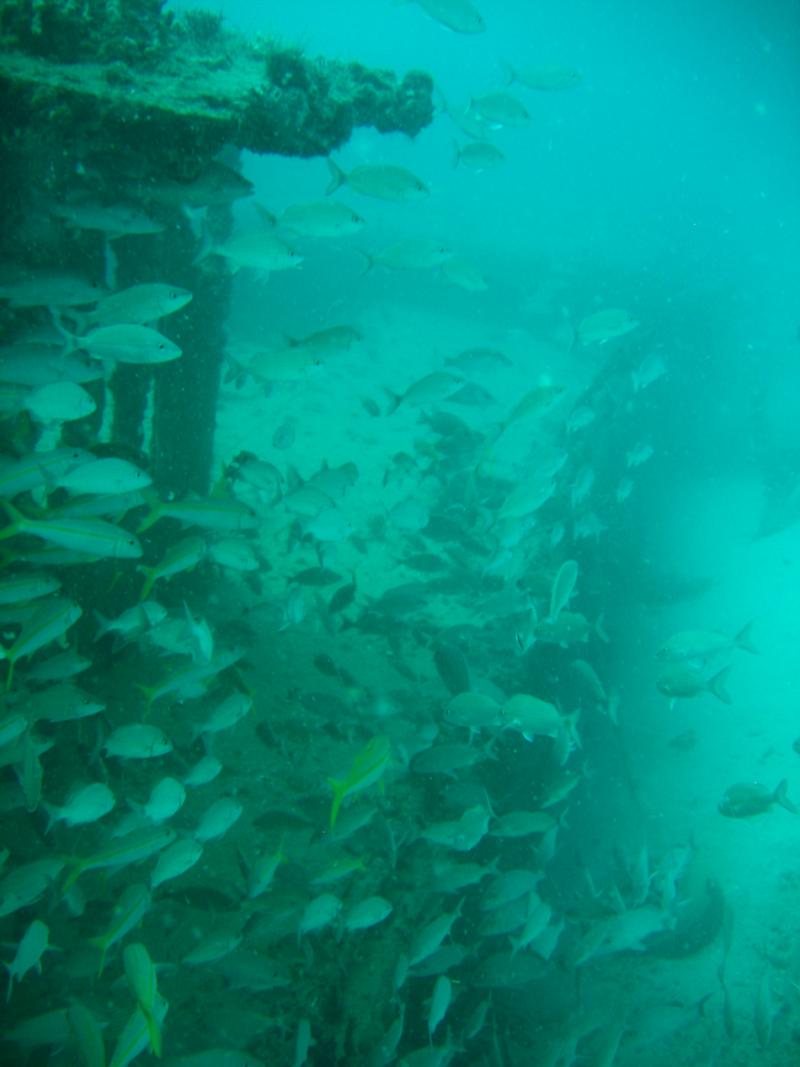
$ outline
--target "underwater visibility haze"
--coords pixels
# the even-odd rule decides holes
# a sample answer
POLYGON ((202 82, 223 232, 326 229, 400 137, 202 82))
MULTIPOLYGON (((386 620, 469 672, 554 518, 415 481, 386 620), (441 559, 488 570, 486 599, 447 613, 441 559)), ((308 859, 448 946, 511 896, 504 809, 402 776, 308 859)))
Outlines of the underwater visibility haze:
POLYGON ((107 1067, 159 1062, 171 1067, 599 1067, 795 1065, 800 1050, 800 285, 800 3, 463 0, 299 0, 293 5, 224 0, 210 8, 161 0, 0 0, 0 685, 0 955, 8 980, 0 1030, 0 1065, 107 1067))

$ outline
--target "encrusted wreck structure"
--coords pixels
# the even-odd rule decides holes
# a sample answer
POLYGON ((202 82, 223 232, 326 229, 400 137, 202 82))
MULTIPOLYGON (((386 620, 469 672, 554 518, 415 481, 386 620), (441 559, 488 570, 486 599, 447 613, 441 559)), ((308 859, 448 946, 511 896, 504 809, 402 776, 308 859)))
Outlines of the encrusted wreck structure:
MULTIPOLYGON (((306 56, 301 50, 268 40, 249 40, 227 29, 219 15, 195 10, 178 17, 163 11, 164 0, 0 0, 0 191, 5 209, 0 214, 0 261, 23 271, 75 264, 99 280, 104 274, 104 243, 96 232, 68 228, 48 215, 47 205, 84 192, 102 203, 134 202, 165 227, 162 232, 113 241, 117 287, 160 279, 192 290, 195 299, 164 328, 185 353, 180 360, 157 367, 119 366, 111 385, 114 401, 113 442, 141 451, 143 414, 153 388, 152 471, 158 488, 178 494, 207 490, 211 464, 215 412, 231 279, 222 271, 193 266, 198 240, 182 210, 181 189, 189 191, 224 147, 302 157, 326 155, 345 143, 356 126, 416 135, 432 119, 432 81, 427 74, 412 71, 403 77, 359 65, 306 56)), ((207 198, 217 233, 230 222, 230 201, 207 198)), ((21 312, 1 310, 0 328, 9 331, 21 312)))

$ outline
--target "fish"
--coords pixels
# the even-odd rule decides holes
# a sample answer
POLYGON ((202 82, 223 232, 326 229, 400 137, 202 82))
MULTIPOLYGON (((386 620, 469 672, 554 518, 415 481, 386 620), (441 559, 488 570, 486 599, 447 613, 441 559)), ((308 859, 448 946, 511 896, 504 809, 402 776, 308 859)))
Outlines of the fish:
POLYGON ((76 494, 94 494, 113 495, 124 494, 144 489, 152 484, 152 479, 147 473, 126 460, 114 456, 92 460, 74 467, 59 476, 56 481, 58 487, 76 494))
POLYGON ((585 682, 587 688, 599 709, 608 712, 609 696, 599 676, 592 665, 580 658, 573 660, 571 667, 572 672, 585 682))
POLYGON ((488 912, 483 915, 478 925, 478 935, 482 938, 495 937, 509 935, 522 928, 525 923, 529 910, 528 899, 523 895, 488 912))
POLYGON ((287 855, 284 849, 284 838, 282 837, 276 850, 270 853, 262 853, 251 863, 247 864, 239 850, 240 864, 244 872, 247 884, 247 897, 251 900, 256 899, 268 890, 272 884, 278 867, 287 860, 287 855))
MULTIPOLYGON (((533 947, 536 952, 536 943, 549 924, 552 914, 552 909, 549 903, 540 899, 535 891, 532 891, 526 901, 527 917, 521 929, 518 937, 510 937, 512 952, 512 957, 522 950, 533 947)), ((549 958, 549 953, 545 955, 540 954, 544 960, 549 958)))
POLYGON ((537 834, 545 834, 558 824, 558 820, 547 811, 512 811, 501 816, 496 819, 490 831, 490 836, 505 838, 519 838, 537 834))
POLYGON ((485 32, 486 24, 481 14, 469 0, 411 0, 418 4, 432 19, 454 32, 465 34, 477 34, 485 32))
POLYGON ((163 232, 165 225, 150 218, 131 204, 119 203, 107 206, 89 201, 77 201, 72 203, 51 204, 49 208, 50 214, 65 221, 68 226, 75 229, 97 231, 102 233, 110 240, 129 235, 145 236, 163 232))
POLYGON ((11 419, 25 411, 25 403, 30 395, 30 391, 16 384, 1 383, 0 388, 0 419, 11 419))
POLYGON ((345 799, 362 791, 379 781, 387 770, 391 757, 391 743, 388 737, 381 735, 372 738, 356 756, 344 777, 340 778, 329 778, 328 783, 333 791, 329 822, 330 830, 334 829, 342 803, 345 799))
POLYGON ((339 914, 342 908, 342 901, 334 895, 329 893, 323 893, 310 901, 305 908, 298 927, 298 939, 304 934, 318 931, 330 925, 339 914))
POLYGON ((596 413, 592 408, 587 405, 577 405, 570 413, 567 418, 565 425, 568 434, 572 433, 576 433, 590 425, 596 420, 596 413))
POLYGON ((496 875, 481 896, 480 903, 480 909, 484 912, 494 911, 533 893, 542 878, 541 872, 522 868, 515 868, 496 875))
POLYGON ((250 572, 258 570, 260 565, 253 546, 247 541, 241 538, 227 537, 229 538, 220 538, 210 542, 207 547, 207 558, 221 567, 227 569, 240 572, 250 572))
POLYGON ((392 414, 402 405, 420 406, 438 402, 445 399, 457 390, 463 383, 463 379, 456 375, 443 371, 437 371, 427 375, 414 382, 401 394, 397 394, 387 389, 386 391, 391 401, 387 414, 392 414))
POLYGON ((528 88, 540 91, 560 91, 574 88, 581 84, 583 80, 581 73, 576 68, 555 64, 542 64, 538 65, 529 65, 517 68, 513 67, 508 67, 512 82, 516 81, 528 88))
POLYGON ((0 497, 9 500, 24 492, 52 487, 56 478, 62 473, 94 457, 87 451, 75 448, 58 448, 48 451, 34 452, 15 460, 7 460, 0 464, 0 497))
POLYGON ((207 754, 191 767, 182 780, 185 787, 194 788, 210 783, 218 776, 222 769, 222 765, 216 757, 207 754))
POLYGON ((12 868, 0 881, 0 918, 10 915, 37 902, 52 887, 65 866, 65 860, 51 855, 12 868))
POLYGON ((667 368, 661 356, 656 353, 649 353, 631 373, 631 381, 635 394, 651 385, 667 374, 667 368))
MULTIPOLYGON (((108 1067, 124 1067, 131 1062, 150 1045, 152 1049, 152 1040, 149 1021, 138 1005, 124 1026, 115 1044, 108 1067)), ((159 1029, 168 1010, 168 1004, 159 994, 154 1004, 154 1017, 159 1029)))
POLYGON ((469 376, 491 376, 496 374, 504 368, 509 368, 513 366, 511 360, 503 353, 496 349, 485 347, 478 347, 464 350, 454 356, 445 358, 445 365, 454 367, 462 374, 469 376))
MULTIPOLYGON (((169 548, 161 561, 153 566, 140 565, 136 568, 146 577, 139 596, 142 607, 153 602, 148 599, 156 582, 192 569, 206 556, 207 546, 205 540, 196 534, 180 540, 169 548)), ((145 619, 148 626, 155 625, 146 614, 145 619)))
POLYGON ((102 297, 91 311, 82 316, 80 320, 83 329, 90 327, 128 324, 145 325, 175 313, 188 305, 193 298, 192 293, 185 289, 164 283, 148 283, 135 285, 102 297))
POLYGON ((212 254, 225 259, 230 270, 235 273, 242 268, 252 269, 267 273, 298 268, 302 265, 304 257, 266 230, 254 230, 235 235, 220 244, 207 243, 201 250, 195 260, 195 264, 212 254))
POLYGON ((522 103, 511 94, 503 91, 494 91, 472 99, 469 106, 470 110, 489 126, 494 129, 513 126, 521 126, 527 124, 530 119, 530 114, 522 103))
POLYGON ((54 598, 40 602, 28 621, 23 625, 20 633, 10 647, 0 647, 0 660, 6 659, 10 665, 6 683, 6 690, 12 688, 16 663, 21 659, 33 655, 36 651, 61 638, 78 620, 82 614, 82 607, 74 601, 64 598, 54 598))
POLYGON ((383 922, 393 911, 393 907, 390 902, 379 896, 370 896, 353 905, 348 911, 344 917, 343 923, 344 929, 351 932, 371 928, 383 922))
POLYGON ((108 786, 103 783, 93 783, 72 792, 62 807, 50 804, 42 805, 50 818, 45 833, 49 832, 52 827, 60 821, 71 827, 93 823, 104 817, 115 807, 116 799, 108 786))
POLYGON ((58 592, 61 586, 60 580, 56 576, 41 572, 23 572, 15 575, 10 575, 0 578, 0 605, 6 605, 27 602, 58 592))
POLYGON ((479 803, 466 810, 458 820, 442 821, 429 824, 421 833, 422 838, 435 844, 461 852, 472 851, 487 834, 491 816, 487 809, 479 803))
POLYGON ((577 562, 573 560, 566 560, 561 565, 554 579, 551 593, 549 613, 546 620, 551 624, 555 623, 561 611, 567 604, 572 596, 577 579, 579 570, 577 562))
POLYGON ((592 313, 581 320, 577 328, 576 336, 577 343, 582 346, 602 345, 635 330, 640 324, 630 313, 623 309, 615 308, 606 308, 592 313))
POLYGON ((139 759, 158 758, 172 751, 172 743, 161 728, 148 723, 131 723, 116 727, 106 739, 101 750, 107 755, 123 759, 139 759))
POLYGON ((237 691, 231 694, 215 707, 204 722, 194 728, 194 737, 220 733, 230 729, 245 717, 253 706, 253 698, 248 694, 237 691))
MULTIPOLYGON (((313 332, 300 338, 288 337, 289 346, 293 348, 299 348, 310 354, 328 355, 339 352, 349 351, 360 342, 364 340, 362 333, 354 326, 346 324, 340 324, 327 327, 313 332)), ((340 469, 348 469, 355 465, 344 463, 340 469)), ((327 463, 323 463, 322 471, 329 470, 327 463)))
POLYGON ((69 381, 81 384, 101 380, 104 376, 104 368, 81 353, 65 353, 62 345, 29 343, 15 343, 0 350, 0 381, 9 385, 33 388, 59 381, 69 381))
POLYGON ((150 201, 167 206, 198 209, 210 206, 223 206, 231 204, 237 200, 252 195, 254 191, 254 185, 237 171, 217 160, 211 160, 192 180, 184 182, 160 177, 130 183, 129 193, 139 200, 150 201))
POLYGON ((108 290, 102 286, 83 277, 68 272, 43 270, 32 272, 27 272, 16 280, 0 285, 0 300, 7 300, 11 308, 31 308, 40 307, 61 309, 80 307, 94 304, 106 295, 108 290))
POLYGON ((124 972, 130 987, 136 999, 141 1012, 145 1017, 151 1050, 156 1057, 160 1059, 162 1052, 162 1036, 161 1025, 163 1021, 163 1012, 157 986, 156 968, 145 946, 141 943, 132 943, 125 946, 123 953, 124 972))
POLYGON ((223 927, 204 938, 189 952, 184 956, 182 962, 191 966, 196 966, 211 963, 215 963, 234 952, 242 944, 243 934, 238 928, 228 929, 223 927))
POLYGON ((583 614, 562 609, 553 623, 546 618, 539 619, 536 624, 534 633, 536 640, 544 643, 555 644, 566 647, 574 643, 582 643, 588 641, 593 632, 598 632, 598 625, 593 626, 583 614))
POLYGON ((118 901, 113 907, 111 919, 105 933, 88 939, 90 944, 101 952, 98 970, 98 977, 102 975, 108 950, 120 941, 135 927, 139 924, 151 906, 152 902, 151 894, 147 886, 141 883, 132 883, 125 887, 118 901))
POLYGON ((198 863, 203 853, 203 844, 189 836, 174 841, 162 850, 150 876, 150 889, 154 890, 164 883, 180 876, 198 863))
POLYGON ((440 892, 448 894, 459 892, 463 888, 479 884, 484 878, 489 877, 497 873, 497 857, 488 864, 448 861, 434 861, 433 868, 433 886, 440 892))
POLYGON ((153 499, 149 513, 140 523, 137 532, 141 533, 150 528, 157 522, 165 518, 171 518, 186 526, 197 526, 203 529, 221 532, 229 532, 255 529, 258 525, 258 517, 254 509, 238 500, 221 497, 211 497, 205 498, 191 494, 179 501, 161 501, 153 499))
POLYGON ((67 1012, 69 1027, 83 1062, 88 1067, 105 1067, 105 1049, 103 1036, 101 1028, 93 1014, 82 1004, 78 1000, 73 1000, 67 1012))
POLYGON ((488 757, 488 753, 477 746, 457 743, 446 743, 435 745, 417 754, 411 761, 411 768, 414 772, 424 774, 439 774, 452 775, 457 771, 471 768, 488 757))
POLYGON ((585 502, 590 493, 595 481, 595 472, 593 467, 588 464, 584 464, 577 472, 570 490, 570 504, 573 511, 578 510, 579 506, 585 502))
POLYGON ((13 960, 8 964, 4 964, 9 976, 9 981, 6 1002, 10 1001, 13 990, 14 980, 18 983, 22 981, 27 973, 34 968, 41 974, 41 959, 49 947, 49 928, 38 919, 34 919, 27 928, 19 943, 13 960))
POLYGON ((508 699, 501 707, 500 718, 507 728, 517 730, 529 741, 538 736, 558 737, 564 729, 564 721, 554 705, 528 694, 516 694, 508 699))
POLYGON ((306 1018, 302 1018, 298 1024, 295 1040, 295 1050, 294 1054, 293 1067, 305 1067, 308 1061, 309 1050, 317 1044, 312 1034, 310 1021, 306 1018))
POLYGON ((449 936, 454 925, 460 917, 464 901, 463 897, 458 903, 453 912, 443 912, 415 932, 411 940, 408 950, 408 967, 413 967, 427 959, 440 947, 445 938, 449 936))
POLYGON ((378 1041, 370 1061, 370 1067, 386 1067, 395 1061, 397 1049, 403 1036, 405 1017, 405 1005, 402 1001, 399 1006, 399 1013, 378 1041))
MULTIPOLYGON (((458 646, 441 641, 434 649, 434 664, 441 680, 453 697, 465 694, 472 689, 469 667, 466 657, 458 646)), ((457 706, 460 712, 465 702, 457 706)))
MULTIPOLYGON (((480 268, 473 262, 461 256, 452 255, 441 264, 441 275, 444 280, 468 292, 484 292, 488 290, 489 285, 480 268)), ((474 390, 480 387, 473 386, 474 390)))
POLYGON ((193 834, 194 840, 203 844, 221 837, 236 823, 243 813, 243 808, 234 797, 222 797, 217 800, 206 810, 193 834))
POLYGON ((6 716, 0 721, 0 749, 10 745, 28 729, 29 721, 27 714, 21 713, 16 713, 6 716))
POLYGON ((481 1000, 470 1014, 467 1019, 463 1034, 463 1039, 468 1041, 473 1039, 479 1034, 483 1032, 487 1016, 492 1004, 490 996, 481 1000))
POLYGON ((693 662, 701 665, 721 654, 726 654, 735 649, 743 650, 758 655, 758 650, 752 639, 752 620, 732 637, 717 631, 689 630, 676 633, 661 644, 656 653, 659 659, 671 662, 693 662))
MULTIPOLYGON (((514 406, 509 414, 499 425, 495 434, 495 440, 503 435, 514 423, 523 418, 540 417, 552 408, 565 392, 565 387, 561 385, 552 383, 544 383, 534 387, 526 393, 522 397, 514 406)), ((546 475, 546 471, 540 471, 540 475, 546 475)))
POLYGON ((541 981, 547 974, 545 962, 533 953, 522 953, 514 954, 513 950, 507 950, 484 957, 470 977, 470 984, 477 989, 520 989, 532 983, 541 981))
POLYGON ((341 576, 339 573, 329 568, 321 566, 317 566, 304 569, 291 575, 289 580, 298 584, 315 587, 323 587, 334 583, 340 580, 341 576))
POLYGON ((427 198, 430 192, 425 183, 414 174, 403 167, 385 164, 362 164, 345 173, 329 156, 327 162, 332 177, 326 192, 329 196, 344 183, 362 195, 378 199, 397 202, 417 202, 427 198))
POLYGON ((704 670, 688 662, 678 662, 671 665, 661 673, 656 682, 658 690, 674 700, 690 698, 709 692, 724 704, 732 704, 732 698, 726 688, 726 683, 731 670, 731 666, 726 666, 709 678, 704 670))
POLYGON ((183 351, 167 337, 150 327, 137 324, 115 324, 94 327, 82 336, 66 333, 67 351, 78 350, 85 351, 94 359, 117 363, 137 365, 155 365, 173 361, 181 357, 183 351))
POLYGON ((274 503, 281 497, 283 479, 280 473, 274 465, 258 458, 253 452, 241 451, 233 460, 226 471, 226 475, 232 482, 241 482, 255 492, 268 504, 274 503))
POLYGON ((432 1044, 435 1031, 447 1015, 452 999, 453 989, 451 980, 445 975, 440 975, 436 980, 431 998, 427 1024, 428 1026, 429 1040, 432 1044))
POLYGON ((456 165, 460 165, 477 173, 481 173, 496 166, 504 161, 505 157, 502 151, 492 143, 487 141, 469 141, 464 146, 455 145, 455 159, 456 165))
POLYGON ((23 796, 26 810, 31 813, 36 811, 41 800, 43 784, 43 767, 39 758, 40 752, 38 741, 30 730, 22 737, 22 760, 13 767, 23 796))
POLYGON ((798 809, 788 797, 788 782, 784 778, 773 791, 759 783, 738 783, 728 788, 718 806, 719 813, 730 818, 745 818, 767 812, 776 804, 793 814, 798 814, 798 809))
POLYGON ((80 420, 94 413, 96 409, 96 403, 92 396, 80 385, 70 381, 51 382, 33 390, 24 398, 22 405, 36 422, 47 425, 80 420))
POLYGON ((119 524, 130 511, 147 505, 143 491, 135 490, 126 493, 73 496, 64 503, 50 508, 49 513, 53 518, 107 518, 119 524))
POLYGON ((22 1049, 42 1048, 49 1045, 63 1047, 71 1040, 67 1009, 58 1009, 21 1020, 14 1027, 7 1029, 5 1036, 7 1040, 16 1044, 22 1049))
POLYGON ((313 537, 317 542, 328 543, 340 542, 349 538, 353 532, 353 526, 349 518, 337 507, 333 506, 324 509, 314 516, 303 520, 301 524, 303 535, 313 537))
POLYGON ((317 875, 311 879, 311 884, 317 886, 328 885, 352 876, 357 871, 362 871, 366 869, 362 858, 347 854, 343 854, 336 857, 317 875))
POLYGON ((274 383, 304 380, 318 373, 326 364, 326 354, 301 346, 287 346, 280 349, 260 352, 248 364, 247 371, 257 379, 270 386, 274 383))
POLYGON ((654 454, 654 450, 652 446, 649 442, 644 441, 636 443, 625 455, 626 461, 626 466, 630 469, 634 469, 646 463, 654 454))
POLYGON ((660 932, 668 927, 669 916, 657 908, 647 905, 642 907, 629 909, 622 912, 596 920, 577 946, 577 955, 573 965, 579 966, 589 960, 604 956, 628 952, 645 952, 647 948, 647 939, 652 935, 660 932))
POLYGON ((452 257, 453 251, 444 243, 433 239, 415 238, 408 238, 387 247, 373 255, 366 254, 368 261, 368 270, 377 265, 392 270, 430 270, 439 267, 452 257))
POLYGON ((175 693, 186 699, 202 695, 221 674, 239 660, 243 653, 237 649, 217 651, 209 663, 190 664, 181 668, 172 668, 165 676, 162 681, 152 686, 137 685, 147 699, 148 707, 165 696, 175 693))
POLYGON ((320 653, 314 658, 313 663, 316 669, 321 673, 329 677, 335 678, 339 678, 339 669, 333 659, 325 653, 320 653))
POLYGON ((183 604, 186 627, 189 640, 189 651, 194 663, 208 663, 213 659, 214 645, 214 639, 212 630, 206 619, 193 616, 185 600, 183 604))
POLYGON ((305 237, 339 237, 359 232, 365 225, 365 221, 358 213, 339 201, 324 201, 291 205, 282 212, 277 220, 281 226, 305 237))
MULTIPOLYGON (((186 794, 184 785, 171 776, 166 776, 153 785, 148 799, 141 807, 141 813, 147 821, 157 824, 166 821, 179 811, 186 799, 186 794)), ((137 805, 133 810, 139 810, 137 805)))
POLYGON ((759 1046, 763 1050, 767 1049, 771 1043, 773 1024, 779 1010, 775 1005, 772 993, 772 977, 771 970, 768 966, 761 976, 757 990, 754 1008, 754 1026, 759 1046))
POLYGON ((99 611, 95 611, 95 618, 98 624, 98 628, 95 638, 95 642, 110 634, 126 639, 131 638, 162 622, 167 616, 166 608, 154 600, 145 600, 127 609, 114 619, 105 618, 99 611))
POLYGON ((296 430, 296 421, 291 418, 286 418, 273 434, 271 443, 273 447, 279 450, 287 450, 291 448, 295 442, 296 430))
POLYGON ((162 825, 144 829, 107 845, 89 857, 75 857, 68 860, 70 871, 62 887, 62 891, 66 893, 85 871, 105 869, 119 869, 139 863, 171 845, 176 840, 177 834, 172 828, 162 825))

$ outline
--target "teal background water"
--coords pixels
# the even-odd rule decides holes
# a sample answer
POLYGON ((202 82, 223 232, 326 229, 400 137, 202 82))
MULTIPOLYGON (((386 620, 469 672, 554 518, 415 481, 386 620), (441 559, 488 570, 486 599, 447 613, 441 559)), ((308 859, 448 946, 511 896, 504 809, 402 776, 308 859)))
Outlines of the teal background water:
MULTIPOLYGON (((505 1065, 794 1064, 800 1023, 799 817, 777 801, 800 802, 797 705, 800 692, 800 266, 800 3, 480 3, 488 31, 473 37, 448 32, 413 2, 220 3, 227 26, 331 58, 434 77, 436 117, 414 140, 361 127, 334 155, 341 168, 392 162, 422 176, 432 195, 415 205, 334 193, 368 219, 361 234, 337 240, 289 238, 305 256, 300 270, 237 273, 231 303, 217 312, 227 331, 212 480, 218 491, 243 491, 230 469, 245 449, 274 465, 279 492, 243 492, 259 519, 247 536, 260 562, 248 577, 205 564, 157 587, 173 618, 206 618, 220 648, 242 645, 241 673, 196 705, 195 695, 165 701, 151 714, 176 744, 164 761, 104 762, 120 810, 101 827, 43 829, 42 813, 22 812, 15 777, 7 770, 10 862, 96 852, 114 821, 165 773, 181 776, 205 749, 196 729, 230 687, 253 694, 254 712, 207 745, 225 765, 219 782, 192 796, 174 824, 186 838, 212 800, 235 797, 242 817, 180 882, 162 884, 135 936, 150 948, 170 1010, 165 1025, 165 1063, 205 1053, 204 1064, 505 1065), (499 702, 520 691, 557 704, 563 725, 532 742, 513 728, 471 739, 479 764, 448 774, 415 772, 413 759, 468 736, 446 722, 453 672, 434 663, 440 644, 462 649, 471 684, 499 702), (560 63, 580 70, 581 84, 563 93, 507 87, 530 111, 529 123, 491 132, 506 159, 481 175, 454 161, 467 139, 444 111, 506 85, 507 64, 560 63), (555 945, 508 954, 529 913, 499 935, 486 933, 482 889, 441 890, 441 863, 452 858, 502 872, 539 870, 555 945), (239 380, 240 361, 341 323, 358 330, 363 340, 290 381, 239 380), (546 806, 559 821, 551 837, 503 841, 487 833, 469 853, 437 848, 425 836, 476 807, 487 818, 546 806), (459 352, 481 346, 501 350, 510 362, 471 376, 494 397, 470 406, 396 399, 459 352), (485 275, 486 291, 466 292, 433 271, 366 270, 367 256, 408 237, 439 240, 485 275), (659 689, 666 638, 698 629, 729 639, 701 665, 699 692, 674 702, 659 689), (351 524, 347 536, 310 536, 304 526, 318 518, 286 503, 291 491, 345 463, 359 474, 333 508, 351 524), (559 564, 574 557, 580 566, 570 609, 585 615, 586 641, 551 643, 524 628, 546 617, 559 564), (354 760, 375 735, 392 739, 386 768, 342 806, 340 838, 330 834, 330 778, 346 780, 354 760), (548 461, 554 447, 564 456, 555 492, 528 525, 497 525, 510 493, 548 461), (465 957, 398 979, 420 929, 444 915, 454 917, 444 945, 465 957), (622 308, 639 322, 635 331, 582 346, 579 325, 602 308, 622 308), (556 383, 566 396, 544 415, 503 422, 527 391, 556 383), (732 785, 762 786, 763 812, 727 819, 718 808, 732 785), (386 922, 354 933, 341 917, 373 893, 392 905, 386 922), (453 1005, 429 1044, 430 999, 439 973, 453 976, 453 1005), (312 931, 306 908, 326 889, 340 895, 338 920, 312 931), (247 897, 250 865, 276 856, 275 885, 254 903, 247 897), (220 929, 242 944, 198 965, 186 957, 220 929), (416 505, 455 534, 403 527, 393 508, 416 505), (630 373, 657 356, 664 376, 636 392, 630 373), (339 575, 330 587, 297 584, 296 574, 325 565, 339 575), (323 870, 344 856, 357 876, 321 888, 323 870), (352 581, 354 600, 333 620, 326 609, 332 591, 352 581), (604 692, 590 699, 575 660, 590 664, 604 692), (396 1057, 379 1045, 405 1012, 396 1057), (565 427, 580 406, 595 416, 582 433, 565 427), (438 556, 436 574, 410 568, 410 556, 438 556), (727 704, 704 685, 726 668, 727 704), (751 621, 755 651, 735 647, 734 635, 751 621), (375 608, 383 594, 409 582, 402 603, 375 608), (458 415, 467 428, 438 433, 435 420, 458 415), (582 500, 576 488, 587 470, 595 480, 582 500), (629 457, 644 446, 653 453, 638 466, 629 457)), ((117 948, 101 980, 89 939, 105 930, 123 889, 150 876, 138 866, 107 879, 87 871, 83 909, 68 913, 55 883, 32 908, 2 915, 7 962, 34 915, 48 922, 58 950, 14 989, 4 1028, 80 997, 103 1023, 109 1049, 133 1007, 117 948)), ((89 625, 113 589, 75 582, 84 613, 79 647, 95 659, 90 677, 111 707, 99 731, 48 728, 59 744, 45 756, 44 800, 62 803, 74 781, 98 774, 97 752, 108 729, 145 713, 137 685, 179 669, 148 647, 98 648, 89 625)), ((236 232, 258 231, 268 212, 326 197, 327 161, 241 154, 240 165, 256 191, 231 209, 236 232)), ((76 1046, 67 1038, 30 1051, 5 1043, 2 1063, 73 1064, 76 1046)), ((98 271, 100 258, 59 266, 98 271)))

